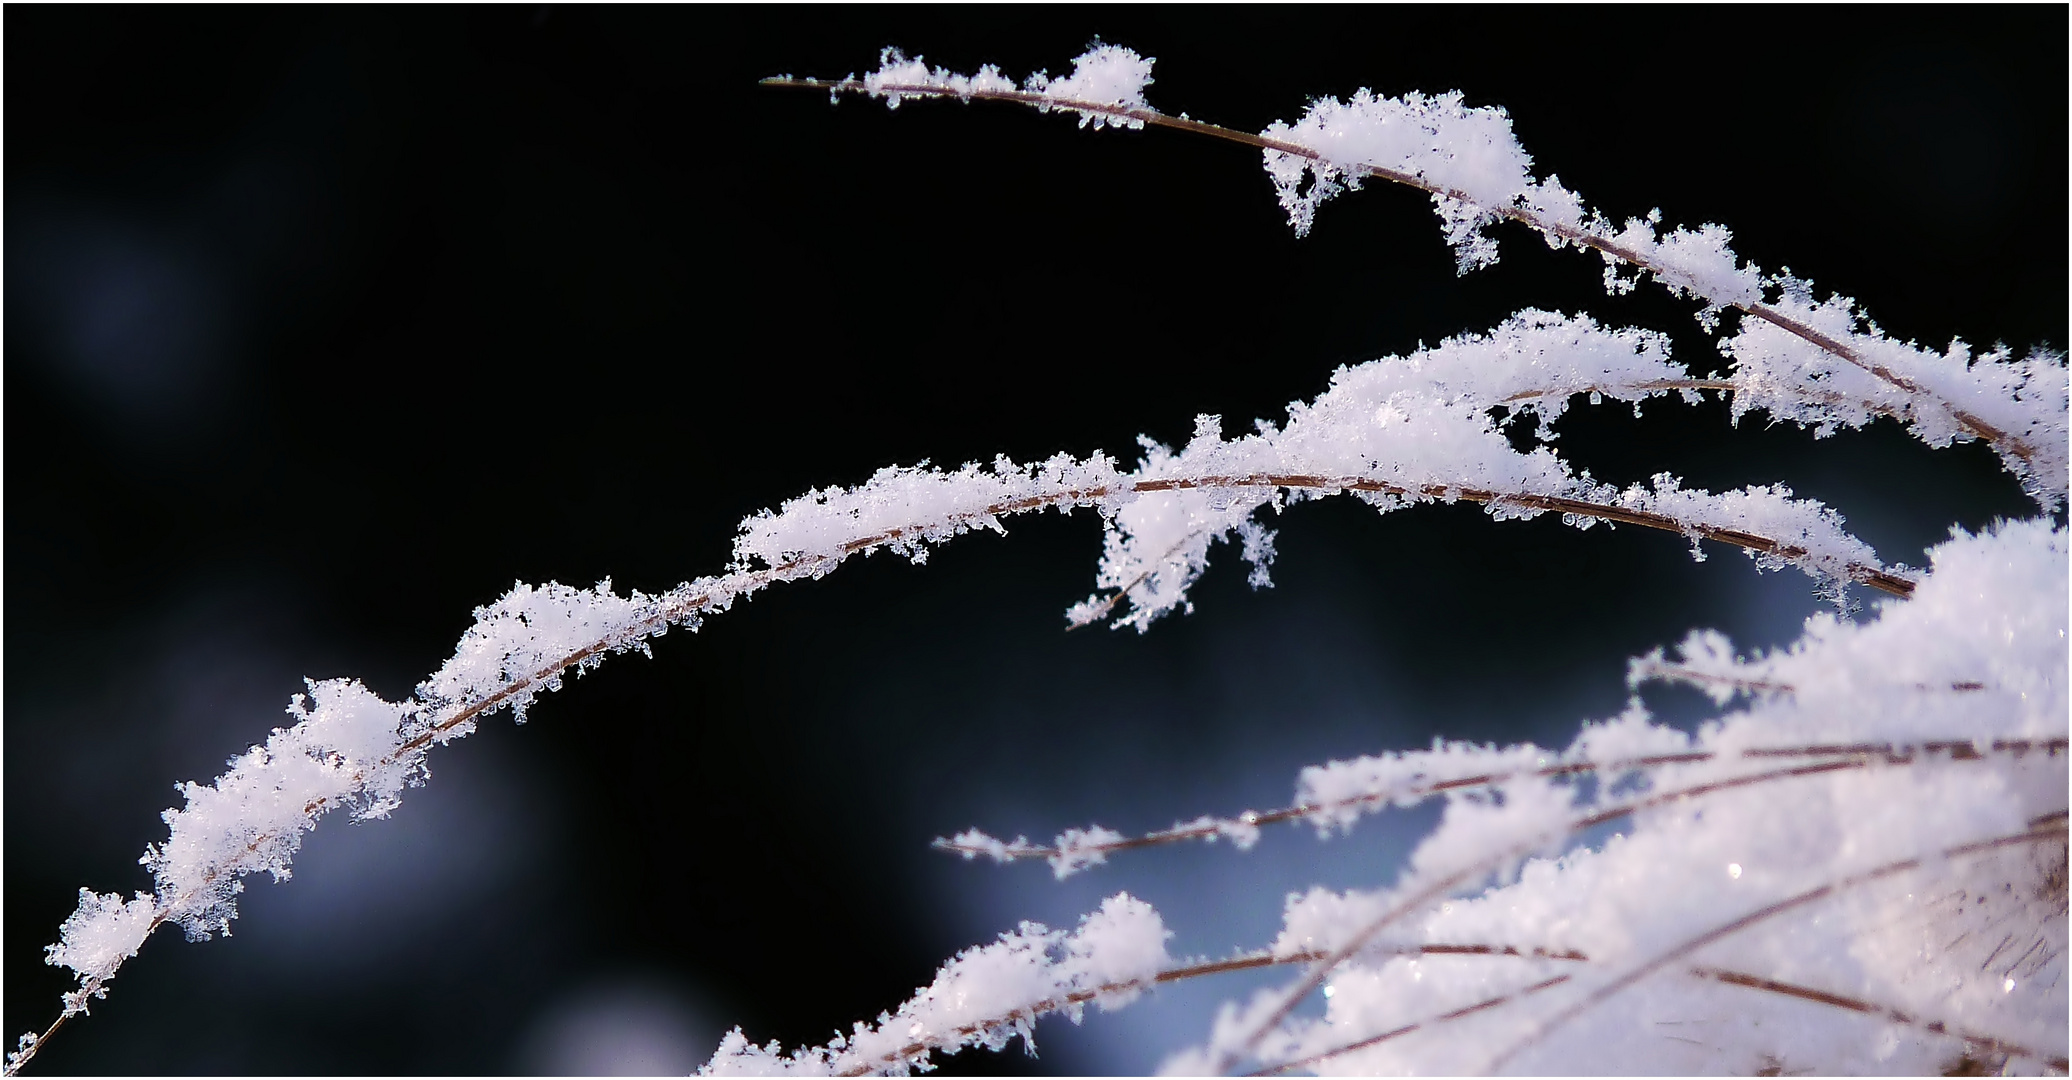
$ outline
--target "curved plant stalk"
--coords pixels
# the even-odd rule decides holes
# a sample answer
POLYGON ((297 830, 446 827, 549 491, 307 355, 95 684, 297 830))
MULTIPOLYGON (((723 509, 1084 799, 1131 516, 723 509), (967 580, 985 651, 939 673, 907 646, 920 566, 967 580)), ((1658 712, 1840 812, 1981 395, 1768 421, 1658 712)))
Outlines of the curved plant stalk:
MULTIPOLYGON (((1203 817, 1165 829, 1118 839, 1086 839, 1101 835, 1096 829, 1074 830, 1050 845, 998 841, 972 830, 952 838, 936 838, 931 847, 970 859, 984 856, 1002 863, 1031 859, 1051 860, 1062 876, 1079 867, 1100 863, 1110 854, 1194 840, 1214 841, 1263 826, 1307 820, 1328 820, 1339 812, 1425 798, 1455 790, 1494 786, 1519 779, 1560 777, 1593 773, 1606 774, 1713 761, 1721 755, 1710 750, 1603 761, 1575 761, 1505 772, 1487 772, 1390 788, 1342 799, 1299 803, 1267 811, 1246 811, 1229 818, 1203 817)), ((1845 757, 1891 765, 1911 765, 1918 757, 1946 755, 1950 760, 1975 760, 1983 756, 1971 740, 1935 740, 1914 744, 1840 744, 1747 748, 1736 752, 1742 759, 1828 758, 1845 757)), ((1994 740, 1986 751, 2020 758, 2032 752, 2053 756, 2067 752, 2068 739, 1994 740)), ((1760 688, 1788 692, 1791 688, 1765 684, 1760 688)), ((1982 689, 1981 684, 1963 683, 1957 689, 1982 689)))
MULTIPOLYGON (((1142 481, 1130 486, 1133 492, 1258 488, 1332 492, 1351 491, 1446 500, 1457 499, 1499 507, 1559 513, 1569 517, 1632 525, 1720 542, 1794 563, 1809 556, 1808 549, 1744 531, 1677 519, 1671 515, 1584 500, 1522 492, 1501 492, 1465 486, 1424 485, 1409 487, 1370 477, 1337 477, 1297 474, 1257 474, 1245 476, 1205 476, 1142 481)), ((1880 567, 1850 561, 1843 570, 1849 580, 1901 598, 1910 597, 1917 584, 1913 579, 1880 567)))

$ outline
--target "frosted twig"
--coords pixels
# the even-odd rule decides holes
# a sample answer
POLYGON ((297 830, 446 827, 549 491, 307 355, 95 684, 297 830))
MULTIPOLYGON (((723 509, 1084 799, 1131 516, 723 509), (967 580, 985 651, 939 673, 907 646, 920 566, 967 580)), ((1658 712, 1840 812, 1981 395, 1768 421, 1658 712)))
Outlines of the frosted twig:
POLYGON ((1921 868, 1928 859, 1953 859, 1998 849, 2052 841, 2063 842, 2068 835, 2063 811, 2040 818, 2026 831, 1949 847, 1932 854, 1899 860, 1837 879, 1773 903, 1681 943, 1594 990, 1582 1000, 1536 1026, 1532 1032, 1497 1055, 1485 1071, 1493 1074, 1533 1043, 1640 980, 1698 950, 1740 932, 1763 921, 1855 888, 1921 868))
MULTIPOLYGON (((1214 840, 1261 826, 1306 820, 1329 820, 1366 807, 1420 800, 1450 791, 1494 786, 1526 777, 1549 778, 1593 773, 1613 773, 1713 761, 1722 755, 1713 751, 1694 751, 1600 762, 1574 761, 1521 770, 1488 772, 1439 780, 1423 780, 1326 801, 1307 801, 1268 811, 1246 811, 1229 819, 1206 816, 1166 829, 1106 842, 1038 845, 1019 839, 1005 843, 975 830, 932 841, 932 847, 971 859, 983 856, 1004 864, 1026 859, 1091 861, 1089 857, 1192 840, 1214 840)), ((1913 764, 1919 756, 1947 755, 1950 760, 1978 760, 1982 755, 1973 740, 1932 740, 1916 744, 1868 743, 1745 748, 1728 754, 1746 759, 1817 758, 1854 758, 1891 765, 1913 764)), ((1996 739, 1986 746, 1987 752, 2021 757, 2033 752, 2055 757, 2068 749, 2067 738, 2037 740, 1996 739)), ((1977 689, 1979 684, 1957 684, 1957 689, 1977 689)))

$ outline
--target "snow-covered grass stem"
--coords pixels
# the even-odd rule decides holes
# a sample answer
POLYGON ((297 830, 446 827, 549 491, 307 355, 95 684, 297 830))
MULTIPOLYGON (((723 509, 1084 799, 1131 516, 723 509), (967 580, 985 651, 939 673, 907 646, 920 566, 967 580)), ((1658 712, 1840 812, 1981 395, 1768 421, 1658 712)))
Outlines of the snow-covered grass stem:
MULTIPOLYGON (((1710 763, 1722 755, 1716 751, 1696 750, 1608 761, 1569 761, 1527 769, 1481 773, 1441 779, 1419 778, 1336 799, 1304 802, 1265 811, 1245 811, 1230 817, 1203 816, 1168 828, 1130 837, 1098 839, 1108 833, 1098 826, 1061 835, 1048 845, 1002 841, 974 830, 933 841, 934 848, 970 859, 984 857, 1003 863, 1036 859, 1050 861, 1062 878, 1121 852, 1197 840, 1212 841, 1230 837, 1246 848, 1259 827, 1307 821, 1321 826, 1382 807, 1412 803, 1454 791, 1495 787, 1522 779, 1570 778, 1588 774, 1615 776, 1668 766, 1710 763)), ((1806 758, 1899 766, 1922 760, 1979 761, 1987 753, 2020 758, 2034 752, 2053 757, 2067 753, 2068 739, 1997 739, 1983 747, 1968 739, 1929 740, 1916 744, 1877 743, 1746 748, 1734 753, 1746 761, 1806 758)), ((1760 692, 1790 692, 1790 687, 1749 681, 1736 686, 1760 692)), ((1985 689, 1982 684, 1966 683, 1953 688, 1967 692, 1985 689)))
MULTIPOLYGON (((895 107, 901 97, 944 97, 1011 102, 1047 111, 1063 110, 1131 127, 1153 126, 1206 136, 1392 183, 1426 192, 1443 203, 1468 208, 1487 219, 1506 219, 1534 229, 1554 242, 1572 245, 1652 275, 1677 290, 1701 294, 1716 307, 1729 307, 1762 321, 1865 372, 1891 388, 1951 417, 1968 435, 1986 442, 2020 474, 2039 468, 2053 474, 2063 459, 2021 435, 2009 431, 1873 356, 1864 349, 1756 297, 1706 295, 1687 267, 1672 265, 1659 254, 1612 232, 1607 223, 1574 216, 1568 221, 1540 207, 1486 197, 1415 172, 1366 161, 1332 161, 1319 148, 1269 132, 1257 134, 1162 112, 1145 105, 1087 100, 1012 88, 1012 84, 986 85, 973 80, 902 81, 884 77, 825 80, 785 76, 763 80, 766 86, 820 90, 837 96, 846 92, 889 98, 895 107)), ((1862 402, 1875 413, 1905 418, 1909 410, 1884 402, 1862 402)), ((2064 477, 2047 474, 2039 478, 2042 484, 2056 484, 2061 500, 2064 477)), ((887 68, 903 58, 888 50, 887 68)))

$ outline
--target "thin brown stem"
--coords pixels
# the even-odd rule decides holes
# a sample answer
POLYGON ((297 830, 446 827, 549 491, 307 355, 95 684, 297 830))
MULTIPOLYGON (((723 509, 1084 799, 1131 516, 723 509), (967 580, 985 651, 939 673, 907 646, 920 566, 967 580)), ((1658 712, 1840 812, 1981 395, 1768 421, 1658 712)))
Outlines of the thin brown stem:
MULTIPOLYGON (((1310 819, 1324 814, 1412 797, 1420 799, 1452 790, 1495 785, 1529 777, 1554 777, 1597 772, 1609 773, 1711 761, 1719 755, 1708 750, 1601 762, 1580 761, 1509 772, 1476 774, 1322 802, 1301 803, 1269 811, 1247 811, 1235 818, 1160 830, 1116 841, 1075 846, 1072 853, 1101 855, 1223 835, 1226 825, 1260 826, 1310 819)), ((1743 749, 1738 755, 1745 759, 1854 757, 1889 765, 1912 765, 1920 755, 1946 755, 1952 761, 1980 760, 1983 756, 1969 740, 1939 740, 1913 744, 1833 744, 1743 749)), ((2032 752, 2053 756, 2067 752, 2068 739, 2058 738, 2043 740, 1993 740, 1988 752, 2020 758, 2032 752)), ((1022 845, 1011 849, 1000 861, 1058 858, 1065 852, 1057 846, 1022 845)), ((995 856, 996 848, 938 838, 933 848, 971 857, 995 856)))
MULTIPOLYGON (((1811 554, 1807 549, 1741 530, 1680 521, 1670 515, 1564 497, 1432 484, 1408 486, 1366 477, 1333 477, 1305 474, 1267 474, 1239 476, 1209 476, 1138 481, 1128 486, 1135 492, 1258 487, 1337 491, 1355 491, 1444 500, 1457 499, 1486 504, 1550 512, 1648 528, 1725 543, 1788 560, 1802 559, 1811 554)), ((1917 583, 1882 568, 1852 562, 1845 564, 1844 575, 1850 580, 1902 598, 1910 597, 1917 583)))
POLYGON ((1998 1038, 1964 1030, 1939 1021, 1927 1019, 1899 1009, 1844 995, 1740 972, 1700 966, 1690 970, 1694 976, 1727 984, 1780 995, 1882 1018, 1932 1033, 1958 1039, 1987 1053, 2038 1060, 2060 1071, 2068 1070, 2068 1059, 1998 1038))
MULTIPOLYGON (((1679 682, 1702 687, 1726 687, 1752 694, 1768 693, 1795 694, 1797 688, 1787 683, 1696 670, 1686 665, 1652 661, 1636 668, 1635 681, 1650 679, 1672 682, 1679 682)), ((1987 689, 1987 683, 1975 680, 1957 680, 1943 685, 1913 684, 1913 689, 1922 692, 1977 692, 1987 689)))
POLYGON ((1533 389, 1516 392, 1503 399, 1504 403, 1538 399, 1558 395, 1566 397, 1578 394, 1617 392, 1673 390, 1706 390, 1735 391, 1741 389, 1741 384, 1733 380, 1709 379, 1661 379, 1612 384, 1592 385, 1569 389, 1533 389))
MULTIPOLYGON (((1301 144, 1165 114, 1152 109, 1064 99, 1022 91, 982 90, 963 93, 944 87, 887 83, 873 90, 859 80, 763 79, 763 85, 821 90, 1006 101, 1045 109, 1056 108, 1182 131, 1320 162, 1321 152, 1301 144)), ((1866 356, 1863 352, 1760 302, 1729 302, 1731 306, 1827 352, 1899 390, 1936 403, 1971 434, 2026 462, 2033 461, 2037 451, 2024 441, 1866 356)), ((1673 280, 1675 274, 1639 251, 1591 229, 1554 221, 1516 204, 1490 204, 1467 193, 1408 173, 1362 162, 1351 171, 1462 203, 1647 271, 1664 280, 1673 280)))

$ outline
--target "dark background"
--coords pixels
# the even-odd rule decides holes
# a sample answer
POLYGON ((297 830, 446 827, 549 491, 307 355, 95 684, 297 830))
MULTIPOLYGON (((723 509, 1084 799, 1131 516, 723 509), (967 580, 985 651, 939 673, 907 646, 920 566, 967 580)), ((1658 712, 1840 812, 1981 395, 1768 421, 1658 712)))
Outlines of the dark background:
MULTIPOLYGON (((1254 131, 1319 94, 1453 90, 1508 109, 1537 162, 1606 211, 1730 225, 1743 255, 1854 294, 1903 339, 2066 343, 2066 9, 570 9, 9 8, 6 13, 5 1021, 11 1034, 48 1023, 65 980, 40 957, 81 887, 130 891, 176 780, 206 780, 273 725, 302 676, 355 675, 393 699, 445 659, 473 609, 520 580, 660 589, 722 566, 738 519, 817 485, 860 482, 881 465, 1133 450, 1136 434, 1184 441, 1198 412, 1241 424, 1323 390, 1332 368, 1489 326, 1527 303, 1670 332, 1694 371, 1721 363, 1681 303, 1653 287, 1607 299, 1597 262, 1507 228, 1499 267, 1459 279, 1422 197, 1375 189, 1327 205, 1310 240, 1290 235, 1252 152, 1167 132, 1094 132, 1006 105, 882 104, 757 87, 760 76, 863 72, 887 44, 956 68, 1060 71, 1096 35, 1158 58, 1153 104, 1254 131)), ((1815 604, 1809 582, 1652 533, 1493 523, 1469 506, 1376 515, 1333 500, 1285 516, 1273 591, 1249 592, 1228 548, 1195 593, 1199 613, 1137 633, 1063 632, 1062 610, 1091 591, 1099 522, 1048 515, 943 547, 923 568, 883 555, 786 587, 604 669, 433 757, 434 778, 385 823, 324 822, 281 887, 253 878, 234 937, 197 946, 162 933, 32 1067, 38 1073, 414 1073, 692 1069, 729 1025, 796 1046, 896 1005, 948 955, 1029 917, 1062 925, 1124 887, 1161 907, 1177 954, 1219 954, 1271 940, 1286 890, 1382 884, 1427 818, 1413 813, 1328 844, 1286 829, 1242 857, 1221 846, 1147 853, 1058 885, 1044 867, 962 864, 926 845, 967 825, 1039 838, 1087 821, 1130 830, 1286 801, 1300 765, 1448 737, 1565 742, 1580 722, 1621 708, 1625 658, 1711 625, 1750 648, 1789 642, 1815 604)), ((1826 440, 1665 402, 1638 418, 1609 406, 1565 421, 1568 453, 1620 483, 1667 469, 1710 488, 1780 480, 1839 507, 1888 560, 1915 563, 1947 531, 2027 509, 1984 449, 1924 450, 1888 424, 1826 440)), ((1038 1029, 1044 1057, 961 1055, 952 1071, 1139 1072, 1207 1030, 1214 1002, 1250 992, 1240 980, 1170 989, 1124 1013, 1038 1029)), ((1694 723, 1698 698, 1649 689, 1663 715, 1694 723)))

